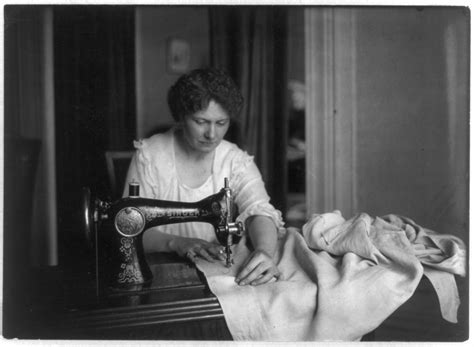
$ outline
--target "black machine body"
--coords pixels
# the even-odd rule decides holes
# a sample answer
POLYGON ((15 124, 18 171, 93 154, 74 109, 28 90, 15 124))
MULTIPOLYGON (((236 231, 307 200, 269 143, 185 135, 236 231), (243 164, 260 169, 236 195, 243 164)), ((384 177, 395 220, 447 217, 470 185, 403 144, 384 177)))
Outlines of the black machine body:
POLYGON ((217 193, 196 202, 183 202, 151 199, 139 197, 139 185, 133 182, 129 184, 129 196, 110 202, 100 200, 92 197, 89 189, 84 188, 84 220, 86 236, 96 248, 98 283, 105 283, 105 287, 114 290, 139 290, 152 282, 153 276, 147 263, 143 246, 143 235, 145 231, 154 226, 188 222, 207 222, 213 226, 219 243, 226 247, 226 266, 231 266, 232 262, 230 246, 239 241, 244 231, 242 223, 233 221, 234 211, 232 192, 228 186, 227 178, 223 188, 217 193))

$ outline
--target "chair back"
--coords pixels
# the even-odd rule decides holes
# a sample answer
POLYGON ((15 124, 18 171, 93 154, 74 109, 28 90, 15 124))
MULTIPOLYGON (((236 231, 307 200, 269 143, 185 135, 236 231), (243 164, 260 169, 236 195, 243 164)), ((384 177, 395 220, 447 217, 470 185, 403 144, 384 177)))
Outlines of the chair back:
POLYGON ((16 338, 25 333, 29 324, 25 325, 25 321, 31 320, 31 302, 33 294, 32 287, 39 284, 32 277, 32 267, 30 262, 33 208, 35 197, 35 182, 38 171, 41 143, 40 139, 30 139, 10 136, 6 135, 4 139, 4 191, 3 220, 3 269, 0 265, 3 276, 3 327, 3 336, 9 339, 16 338))
POLYGON ((122 195, 128 170, 132 158, 136 150, 122 151, 116 151, 110 150, 105 152, 105 155, 108 177, 111 191, 113 199, 120 198, 122 195))

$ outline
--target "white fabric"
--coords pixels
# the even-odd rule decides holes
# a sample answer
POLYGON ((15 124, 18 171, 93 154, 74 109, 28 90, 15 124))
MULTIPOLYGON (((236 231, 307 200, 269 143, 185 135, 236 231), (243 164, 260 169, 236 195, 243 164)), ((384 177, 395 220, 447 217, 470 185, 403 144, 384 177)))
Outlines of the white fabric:
MULTIPOLYGON (((344 219, 338 210, 331 213, 315 214, 303 229, 303 233, 310 247, 316 249, 324 249, 332 254, 341 256, 356 249, 358 254, 377 263, 386 260, 380 256, 379 249, 383 246, 380 238, 381 232, 400 233, 405 240, 411 252, 424 267, 424 273, 433 285, 440 302, 440 309, 444 319, 453 323, 457 323, 457 313, 460 302, 459 295, 454 275, 465 276, 466 260, 466 252, 464 243, 458 238, 452 235, 440 234, 420 226, 408 218, 391 214, 380 218, 378 217, 373 218, 366 214, 362 213, 348 220, 344 219)), ((392 244, 393 240, 384 243, 392 244)))
MULTIPOLYGON (((281 213, 271 205, 260 173, 251 156, 230 142, 223 140, 216 149, 211 175, 203 185, 197 188, 190 188, 180 182, 175 163, 174 138, 175 129, 171 128, 167 133, 157 134, 147 139, 135 141, 136 153, 132 159, 127 176, 126 182, 134 181, 140 183, 140 196, 148 198, 174 201, 191 202, 198 201, 221 190, 224 185, 224 180, 227 176, 234 197, 234 201, 240 211, 237 220, 244 222, 248 217, 254 215, 261 215, 270 217, 278 228, 283 226, 281 213)), ((163 232, 180 236, 200 238, 210 242, 217 242, 213 227, 208 223, 193 222, 159 226, 155 228, 163 232)), ((144 235, 144 246, 146 251, 154 251, 147 246, 153 244, 153 231, 149 230, 144 235)), ((128 194, 127 187, 124 188, 124 196, 128 194)))
POLYGON ((374 263, 353 253, 349 253, 338 259, 323 251, 314 252, 310 249, 301 234, 289 228, 286 235, 281 239, 275 259, 281 274, 280 280, 258 286, 238 286, 234 281, 234 277, 249 251, 242 243, 233 249, 235 265, 228 270, 223 264, 210 263, 198 258, 197 265, 206 277, 211 290, 217 297, 222 307, 228 327, 235 341, 359 341, 363 335, 373 330, 412 295, 422 275, 422 266, 411 256, 408 261, 394 267, 386 266, 375 266, 374 263))
POLYGON ((412 246, 416 256, 424 266, 424 274, 430 280, 437 294, 440 304, 440 308, 443 318, 452 323, 457 323, 457 312, 460 305, 460 301, 459 294, 454 275, 465 277, 466 273, 466 247, 462 240, 452 235, 446 234, 441 234, 426 228, 421 227, 412 220, 406 217, 391 214, 381 218, 395 225, 405 232, 412 246))
MULTIPOLYGON (((360 214, 346 221, 338 212, 314 215, 303 228, 303 235, 290 228, 279 241, 275 261, 281 273, 280 280, 258 286, 239 286, 234 282, 235 276, 249 252, 243 241, 233 248, 235 266, 229 269, 221 263, 211 263, 201 259, 197 259, 197 266, 205 275, 211 290, 217 297, 223 309, 225 318, 234 340, 267 341, 355 341, 378 326, 413 294, 423 274, 423 268, 419 252, 420 245, 424 245, 426 249, 433 248, 433 242, 419 234, 417 250, 415 250, 413 235, 408 228, 402 229, 395 223, 390 223, 380 218, 372 218, 366 214, 360 214)), ((461 272, 463 242, 454 241, 458 247, 449 246, 457 252, 451 255, 447 253, 436 259, 443 267, 444 271, 461 272), (456 257, 455 266, 447 266, 456 257)), ((455 301, 448 301, 454 304, 443 312, 451 312, 445 318, 455 317, 457 308, 455 301)), ((428 259, 423 259, 425 267, 428 259)))

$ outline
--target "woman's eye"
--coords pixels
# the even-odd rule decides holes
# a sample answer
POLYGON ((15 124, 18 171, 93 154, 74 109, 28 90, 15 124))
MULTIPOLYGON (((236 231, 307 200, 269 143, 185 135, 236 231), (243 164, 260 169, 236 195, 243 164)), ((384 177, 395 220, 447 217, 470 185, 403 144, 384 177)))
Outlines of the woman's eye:
POLYGON ((216 123, 220 126, 224 126, 227 125, 228 121, 220 121, 222 122, 218 122, 216 123))
POLYGON ((205 123, 205 121, 204 120, 196 119, 195 122, 199 125, 201 125, 205 123))

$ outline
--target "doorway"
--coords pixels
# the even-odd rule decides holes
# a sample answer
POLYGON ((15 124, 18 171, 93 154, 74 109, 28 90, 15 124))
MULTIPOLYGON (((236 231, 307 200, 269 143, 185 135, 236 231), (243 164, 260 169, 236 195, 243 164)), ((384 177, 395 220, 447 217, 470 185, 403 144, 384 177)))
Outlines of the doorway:
POLYGON ((288 121, 287 158, 288 178, 287 208, 285 216, 285 220, 288 226, 301 228, 306 220, 306 174, 305 115, 305 62, 304 7, 293 7, 288 10, 288 79, 289 113, 288 121))

